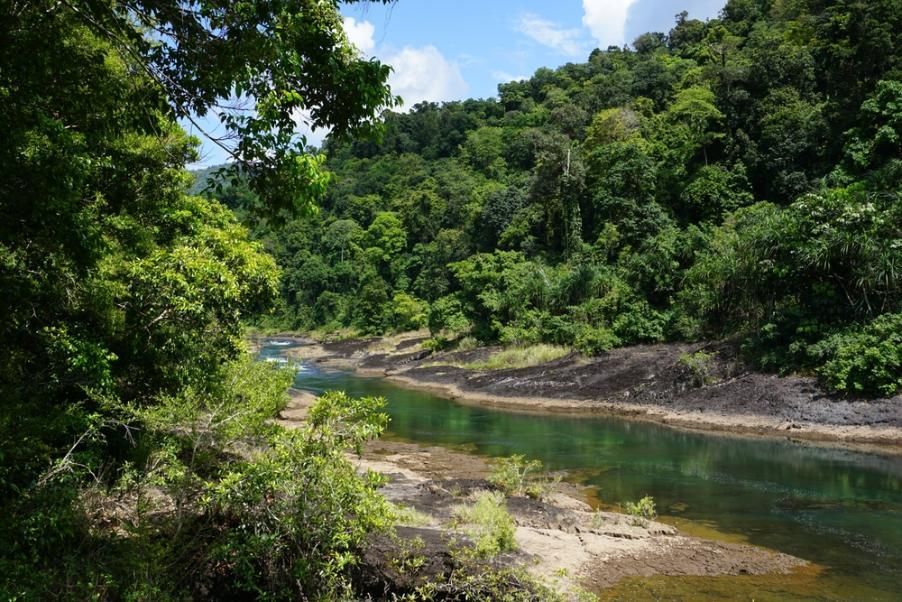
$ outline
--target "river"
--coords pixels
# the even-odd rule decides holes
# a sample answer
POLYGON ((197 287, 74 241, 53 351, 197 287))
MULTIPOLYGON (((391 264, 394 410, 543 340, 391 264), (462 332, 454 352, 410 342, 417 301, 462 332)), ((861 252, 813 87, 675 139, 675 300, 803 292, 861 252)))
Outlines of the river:
MULTIPOLYGON (((592 486, 598 504, 613 506, 651 494, 665 520, 690 533, 761 545, 815 562, 816 568, 788 577, 656 578, 631 581, 607 594, 614 598, 717 599, 725 597, 762 600, 902 600, 902 456, 882 456, 777 439, 740 437, 685 431, 649 423, 606 417, 583 417, 518 413, 456 403, 427 393, 405 389, 379 378, 363 377, 347 371, 324 369, 314 364, 299 364, 294 387, 316 393, 338 388, 354 396, 384 396, 391 421, 386 436, 435 445, 452 446, 490 457, 518 454, 542 461, 547 470, 566 470, 572 480, 592 486)), ((270 342, 261 349, 260 358, 281 361, 288 342, 270 342)))

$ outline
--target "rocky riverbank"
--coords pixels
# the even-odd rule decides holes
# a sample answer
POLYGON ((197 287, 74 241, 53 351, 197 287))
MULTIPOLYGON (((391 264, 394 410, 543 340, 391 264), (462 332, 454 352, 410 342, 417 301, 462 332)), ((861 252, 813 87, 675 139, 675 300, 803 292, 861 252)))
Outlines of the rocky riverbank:
POLYGON ((821 441, 902 454, 902 395, 889 399, 848 399, 826 393, 813 377, 781 376, 753 371, 744 366, 733 347, 726 344, 656 344, 617 349, 593 359, 572 353, 549 363, 523 368, 496 370, 478 370, 468 367, 500 351, 496 348, 432 353, 422 347, 423 336, 408 335, 396 337, 309 344, 289 350, 294 357, 386 377, 402 385, 429 390, 465 403, 478 403, 520 411, 563 412, 616 415, 667 424, 678 427, 821 441), (685 358, 698 358, 701 364, 690 362, 685 358))
MULTIPOLYGON (((577 599, 585 591, 600 593, 631 577, 668 576, 781 575, 804 569, 808 563, 791 556, 740 543, 728 543, 684 535, 671 525, 590 507, 581 488, 560 481, 538 499, 516 494, 505 498, 506 509, 515 522, 515 548, 486 562, 487 571, 502 568, 522 570, 569 599, 577 599)), ((364 555, 362 578, 374 596, 403 593, 428 582, 445 582, 455 569, 460 548, 467 546, 467 531, 454 520, 455 509, 472 503, 480 493, 497 489, 488 480, 492 467, 486 459, 459 451, 390 440, 377 440, 368 445, 354 461, 360 469, 377 471, 388 479, 382 490, 387 499, 401 508, 408 509, 416 519, 397 527, 395 535, 374 537, 364 555)), ((309 393, 294 392, 291 403, 281 414, 281 423, 289 427, 301 424, 314 397, 309 393)))

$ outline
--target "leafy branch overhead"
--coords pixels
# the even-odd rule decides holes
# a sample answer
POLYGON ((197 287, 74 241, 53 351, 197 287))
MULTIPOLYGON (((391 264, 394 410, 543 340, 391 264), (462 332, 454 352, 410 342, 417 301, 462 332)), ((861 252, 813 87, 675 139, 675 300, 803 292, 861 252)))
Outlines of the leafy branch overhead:
POLYGON ((336 0, 243 1, 239 2, 160 0, 89 0, 82 2, 72 1, 47 4, 46 10, 71 11, 80 21, 116 47, 135 69, 143 70, 162 90, 174 117, 189 119, 200 129, 197 119, 211 114, 221 121, 225 134, 206 133, 235 160, 231 175, 248 177, 254 190, 266 200, 270 210, 309 210, 325 191, 326 180, 321 159, 306 155, 308 149, 305 137, 298 133, 300 124, 330 131, 334 138, 375 135, 379 130, 378 114, 397 103, 386 83, 391 67, 361 56, 345 36, 336 0))
POLYGON ((246 321, 271 305, 278 293, 280 268, 224 203, 187 193, 192 179, 184 167, 196 158, 196 142, 179 127, 177 118, 219 117, 227 133, 219 142, 236 158, 231 168, 260 193, 269 215, 306 209, 325 192, 324 158, 308 154, 297 124, 302 117, 340 137, 375 133, 381 111, 395 102, 385 84, 390 68, 359 56, 345 38, 336 1, 220 2, 66 0, 0 3, 0 132, 0 403, 0 599, 164 599, 248 597, 268 587, 274 597, 281 582, 298 597, 347 589, 347 574, 363 534, 378 526, 381 504, 373 480, 360 481, 341 453, 380 431, 385 421, 375 401, 324 400, 314 435, 285 434, 272 420, 285 403, 290 376, 248 358, 243 337, 246 321), (308 500, 308 524, 292 515, 291 498, 308 500), (232 510, 216 493, 242 497, 246 512, 232 510), (306 544, 302 560, 289 568, 281 561, 306 544), (320 498, 310 498, 302 479, 315 481, 320 498), (305 474, 286 472, 285 455, 305 474), (271 570, 250 569, 250 557, 271 570), (276 509, 269 503, 275 495, 287 504, 276 509))

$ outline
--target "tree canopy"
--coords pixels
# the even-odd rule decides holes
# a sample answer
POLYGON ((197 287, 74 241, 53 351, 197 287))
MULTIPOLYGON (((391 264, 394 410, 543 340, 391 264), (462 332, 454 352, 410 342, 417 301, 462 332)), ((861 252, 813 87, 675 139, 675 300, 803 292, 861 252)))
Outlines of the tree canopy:
MULTIPOLYGON (((631 48, 595 49, 585 62, 538 70, 529 80, 500 84, 497 99, 421 104, 404 114, 388 113, 382 141, 326 140, 327 168, 335 177, 319 216, 281 232, 259 224, 254 229, 288 273, 306 273, 282 280, 282 308, 269 322, 292 328, 352 329, 369 334, 428 324, 441 345, 471 334, 487 342, 569 344, 592 354, 614 346, 641 342, 728 337, 741 343, 751 361, 772 370, 821 370, 827 385, 856 394, 892 394, 899 380, 863 375, 839 380, 828 366, 831 352, 819 342, 863 328, 882 315, 900 312, 899 148, 900 8, 896 2, 731 0, 717 19, 702 22, 680 13, 671 32, 642 35, 631 48), (334 222, 351 231, 383 232, 390 214, 395 245, 347 244, 339 255, 322 253, 334 222), (394 298, 400 293, 430 306, 422 321, 395 323, 394 298)), ((880 360, 888 372, 899 372, 899 353, 885 353, 880 360)))

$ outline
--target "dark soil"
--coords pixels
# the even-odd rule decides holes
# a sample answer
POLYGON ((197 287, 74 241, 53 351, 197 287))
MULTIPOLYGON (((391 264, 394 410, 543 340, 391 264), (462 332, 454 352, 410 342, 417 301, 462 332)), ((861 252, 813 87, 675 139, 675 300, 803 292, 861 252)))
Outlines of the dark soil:
POLYGON ((617 349, 591 359, 574 353, 551 363, 528 368, 488 371, 469 370, 458 366, 483 361, 500 348, 493 347, 434 353, 418 348, 422 338, 401 340, 394 352, 367 354, 366 349, 374 340, 334 342, 323 346, 336 359, 354 359, 358 368, 401 378, 415 385, 451 387, 462 396, 495 399, 499 405, 528 409, 618 413, 624 415, 658 414, 658 421, 707 428, 719 428, 764 433, 780 431, 793 436, 887 445, 902 445, 902 420, 902 395, 889 399, 853 399, 827 393, 813 377, 777 375, 759 372, 744 364, 735 345, 724 343, 642 345, 617 349), (708 354, 699 367, 690 367, 684 359, 699 352, 708 354), (719 418, 743 417, 733 429, 719 418), (880 434, 872 436, 859 428, 886 427, 880 434), (555 400, 561 403, 541 405, 528 400, 555 400), (812 432, 811 425, 826 427, 812 432), (761 418, 760 424, 748 419, 761 418))
POLYGON ((539 397, 553 399, 619 402, 657 406, 680 411, 754 415, 783 418, 791 430, 794 421, 851 426, 873 425, 902 427, 902 401, 898 396, 893 399, 863 400, 846 399, 824 392, 813 377, 781 376, 752 371, 742 365, 735 350, 726 345, 715 347, 700 345, 658 344, 617 349, 596 358, 582 358, 575 355, 538 367, 487 372, 477 372, 449 366, 423 366, 405 370, 404 376, 419 381, 454 385, 462 390, 506 397, 539 397), (708 365, 707 384, 680 360, 681 356, 703 350, 714 355, 708 365))

